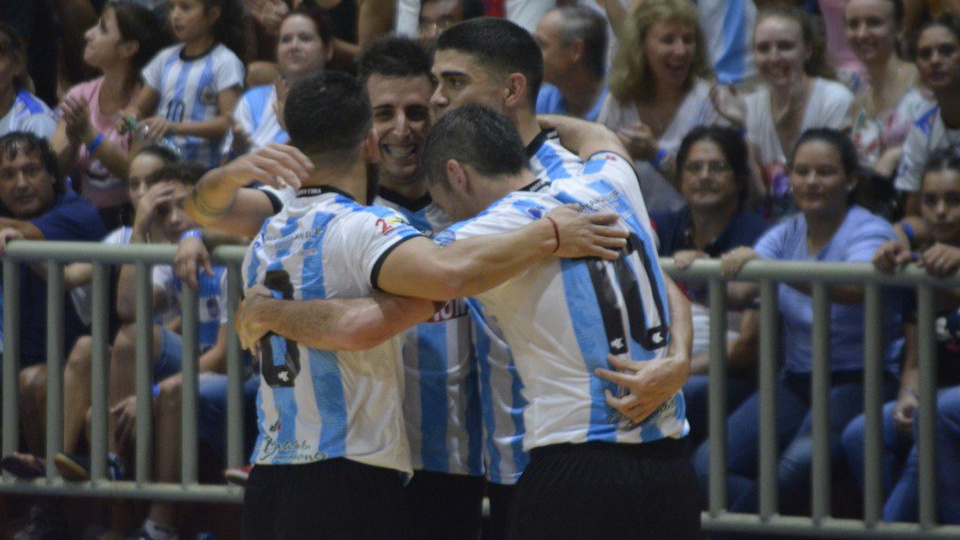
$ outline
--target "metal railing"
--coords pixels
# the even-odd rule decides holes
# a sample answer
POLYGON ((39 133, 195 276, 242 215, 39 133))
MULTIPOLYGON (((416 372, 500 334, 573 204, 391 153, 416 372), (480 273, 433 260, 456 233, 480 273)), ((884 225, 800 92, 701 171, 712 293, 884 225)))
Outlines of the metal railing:
MULTIPOLYGON (((18 450, 19 438, 18 384, 20 341, 19 323, 21 263, 42 261, 47 269, 47 360, 46 478, 34 480, 15 479, 6 474, 0 482, 0 493, 109 497, 202 502, 242 502, 242 489, 226 485, 200 485, 197 481, 197 449, 198 297, 196 291, 184 286, 180 298, 183 331, 181 484, 151 483, 153 456, 152 378, 153 298, 152 265, 172 263, 177 246, 165 245, 135 245, 121 246, 90 243, 52 242, 16 242, 11 245, 3 259, 4 329, 2 424, 2 451, 5 456, 18 450), (62 372, 65 355, 62 315, 64 307, 63 266, 73 262, 93 263, 92 308, 91 480, 87 482, 65 482, 59 475, 52 459, 63 447, 63 415, 62 372), (133 481, 107 481, 107 419, 109 266, 117 264, 136 264, 136 321, 149 321, 136 327, 136 424, 135 469, 133 481)), ((227 466, 238 466, 247 463, 243 452, 241 354, 236 332, 228 332, 227 351, 227 466)), ((232 329, 241 290, 240 265, 246 249, 239 247, 219 247, 211 253, 213 264, 228 267, 228 326, 232 329)))
MULTIPOLYGON (((726 296, 717 261, 699 261, 679 272, 669 259, 661 260, 664 270, 680 281, 706 281, 709 287, 710 330, 709 395, 710 482, 708 511, 703 514, 703 530, 831 537, 912 538, 960 538, 960 527, 937 524, 936 461, 936 361, 934 288, 960 287, 960 278, 933 280, 922 270, 910 268, 891 276, 878 273, 868 264, 751 261, 736 279, 760 283, 760 352, 758 377, 760 401, 759 506, 758 514, 737 514, 726 511, 726 296), (919 524, 881 522, 881 413, 884 377, 882 361, 864 362, 865 461, 864 520, 831 518, 830 467, 827 418, 829 383, 829 285, 854 284, 865 287, 864 358, 882 359, 882 286, 916 287, 918 299, 920 401, 917 421, 920 458, 919 524), (776 386, 778 370, 777 284, 781 282, 811 283, 814 310, 812 390, 813 446, 811 517, 779 516, 777 496, 776 386)), ((180 484, 152 483, 152 393, 151 324, 138 324, 136 336, 136 469, 133 481, 108 481, 106 471, 109 265, 136 264, 137 321, 152 321, 152 284, 150 267, 172 262, 176 247, 152 245, 119 246, 57 242, 14 242, 3 259, 4 331, 2 425, 2 451, 4 456, 17 450, 19 440, 17 394, 19 363, 19 263, 40 261, 47 265, 48 281, 46 478, 29 481, 4 476, 0 481, 0 493, 109 497, 204 502, 242 502, 242 489, 233 486, 197 484, 197 293, 184 286, 181 299, 183 313, 182 472, 180 484), (93 324, 91 481, 66 483, 58 474, 51 458, 63 447, 62 365, 64 356, 62 319, 64 263, 80 261, 93 263, 93 324)), ((228 267, 228 337, 227 466, 244 465, 240 349, 232 327, 241 289, 240 266, 245 248, 221 246, 212 252, 213 263, 228 267)))

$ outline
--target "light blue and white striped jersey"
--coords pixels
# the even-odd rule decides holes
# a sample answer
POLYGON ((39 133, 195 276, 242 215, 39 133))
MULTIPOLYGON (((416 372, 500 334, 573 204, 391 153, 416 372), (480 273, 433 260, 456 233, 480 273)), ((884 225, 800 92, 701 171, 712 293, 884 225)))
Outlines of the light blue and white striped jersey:
MULTIPOLYGON (((260 432, 251 461, 258 464, 303 464, 341 456, 362 463, 412 473, 411 460, 402 414, 403 372, 400 336, 363 352, 319 351, 269 333, 260 343, 261 384, 258 399, 258 423, 260 432)), ((243 278, 246 289, 261 283, 274 291, 275 296, 298 300, 367 297, 376 289, 377 274, 386 256, 403 241, 422 235, 401 216, 388 208, 361 205, 330 187, 300 188, 299 196, 266 222, 247 252, 243 265, 243 278)))
POLYGON ((526 148, 528 163, 537 180, 550 181, 575 177, 583 164, 583 160, 562 146, 557 135, 554 130, 542 130, 526 148))
MULTIPOLYGON (((198 335, 198 342, 201 353, 209 349, 216 343, 222 315, 226 313, 226 306, 227 276, 226 267, 220 266, 213 266, 214 275, 208 275, 205 270, 198 273, 198 320, 199 324, 198 335)), ((154 266, 153 277, 154 287, 161 289, 166 299, 167 308, 162 320, 166 322, 182 314, 182 306, 180 302, 180 297, 183 287, 182 281, 174 275, 172 267, 168 265, 154 266)))
POLYGON ((683 395, 678 392, 639 426, 620 420, 615 411, 606 405, 604 390, 624 391, 592 374, 597 367, 609 367, 608 353, 641 362, 662 357, 667 350, 669 322, 665 285, 659 265, 649 219, 642 204, 638 209, 615 187, 635 178, 635 171, 624 158, 603 152, 584 164, 584 173, 568 182, 539 183, 540 192, 515 191, 472 219, 455 225, 436 237, 441 245, 465 238, 514 230, 540 218, 560 204, 579 203, 588 211, 617 211, 622 217, 620 224, 631 232, 628 248, 618 261, 549 259, 507 282, 476 297, 489 316, 499 324, 515 359, 527 405, 524 410, 524 450, 555 444, 593 441, 637 443, 682 436, 688 429, 685 418, 683 395))
MULTIPOLYGON (((414 469, 443 473, 477 475, 483 474, 482 431, 478 375, 478 369, 473 357, 471 319, 464 299, 457 299, 450 302, 429 320, 410 329, 404 335, 403 357, 405 377, 405 390, 403 410, 414 469)), ((409 223, 424 234, 430 237, 452 224, 446 214, 427 197, 418 201, 407 201, 401 196, 381 186, 380 193, 373 203, 393 209, 405 217, 409 223)))
MULTIPOLYGON (((233 118, 243 129, 249 137, 251 143, 250 152, 254 152, 272 143, 286 143, 289 139, 289 135, 283 130, 278 121, 274 107, 277 100, 276 89, 274 85, 262 85, 247 91, 238 102, 233 113, 233 118)), ((228 157, 233 143, 234 134, 232 128, 224 139, 222 150, 222 157, 228 157)))
POLYGON ((40 99, 25 90, 19 90, 9 110, 0 119, 0 136, 15 131, 23 131, 32 133, 43 139, 51 139, 56 131, 57 123, 57 118, 54 112, 40 99))
MULTIPOLYGON (((180 44, 161 50, 142 71, 144 83, 157 91, 160 97, 156 114, 173 123, 208 121, 220 115, 218 97, 222 91, 232 88, 242 88, 244 79, 244 67, 238 57, 228 48, 222 44, 217 44, 200 57, 185 57, 183 53, 184 45, 180 44)), ((210 169, 219 165, 221 140, 210 140, 197 137, 172 136, 173 141, 181 151, 184 160, 198 163, 210 169)))
POLYGON ((484 426, 484 463, 487 480, 493 484, 508 485, 516 484, 529 461, 529 454, 523 450, 523 437, 524 433, 523 410, 527 403, 522 394, 523 387, 509 347, 504 340, 502 331, 494 318, 485 313, 481 302, 471 298, 468 303, 473 321, 474 345, 480 376, 481 402, 484 426))
POLYGON ((740 82, 755 76, 756 72, 753 60, 752 40, 757 10, 753 0, 694 0, 699 14, 700 25, 703 30, 705 40, 718 81, 722 84, 740 82))

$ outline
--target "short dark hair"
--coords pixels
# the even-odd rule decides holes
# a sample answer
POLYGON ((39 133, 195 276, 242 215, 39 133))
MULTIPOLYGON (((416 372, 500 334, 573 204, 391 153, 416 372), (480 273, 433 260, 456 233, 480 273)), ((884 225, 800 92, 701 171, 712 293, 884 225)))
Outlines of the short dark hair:
POLYGON ((168 163, 150 175, 146 180, 148 187, 164 181, 174 181, 182 183, 188 186, 195 186, 206 172, 206 168, 196 163, 183 162, 181 163, 168 163))
POLYGON ((284 117, 288 133, 293 145, 311 157, 323 155, 327 160, 335 161, 346 159, 361 145, 371 128, 372 116, 370 101, 364 89, 356 78, 340 72, 322 72, 310 75, 299 81, 290 89, 284 108, 284 117))
POLYGON ((422 76, 431 78, 431 62, 426 52, 417 41, 407 38, 391 36, 386 36, 376 40, 366 49, 362 53, 358 60, 358 75, 361 83, 365 84, 370 77, 375 74, 388 77, 397 77, 404 78, 422 76))
POLYGON ((687 161, 693 145, 701 141, 709 141, 716 144, 730 166, 734 180, 738 188, 738 203, 742 209, 749 195, 749 190, 751 183, 751 173, 747 143, 737 130, 729 127, 700 125, 694 128, 683 139, 677 153, 675 170, 678 177, 683 174, 683 169, 687 161))
POLYGON ((58 161, 47 140, 29 132, 19 131, 14 131, 0 137, 0 162, 14 160, 21 154, 38 154, 44 169, 55 179, 54 192, 57 197, 65 193, 66 187, 65 179, 61 175, 58 161))
POLYGON ((528 166, 525 148, 517 130, 507 118, 489 108, 471 104, 456 109, 448 113, 431 129, 421 154, 420 165, 426 176, 429 185, 448 185, 445 169, 448 160, 454 159, 473 168, 480 174, 487 177, 518 173, 528 166))
POLYGON ((508 20, 488 17, 483 17, 458 23, 441 33, 437 40, 436 51, 453 50, 473 56, 489 71, 504 79, 512 73, 519 73, 525 76, 530 109, 534 108, 543 77, 543 58, 539 46, 527 30, 508 20))
POLYGON ((606 70, 608 40, 606 19, 596 10, 590 7, 582 5, 572 5, 556 8, 563 20, 562 44, 568 45, 578 40, 584 41, 584 62, 589 69, 597 78, 601 79, 605 76, 606 70))

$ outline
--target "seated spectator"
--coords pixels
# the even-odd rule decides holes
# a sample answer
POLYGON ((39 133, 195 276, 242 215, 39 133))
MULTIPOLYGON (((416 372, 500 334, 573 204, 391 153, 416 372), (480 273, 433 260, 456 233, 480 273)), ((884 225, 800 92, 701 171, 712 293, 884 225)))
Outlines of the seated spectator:
POLYGON ((60 106, 61 117, 51 145, 58 158, 61 170, 71 172, 72 182, 82 195, 97 206, 109 230, 121 225, 121 211, 130 203, 125 182, 129 165, 130 136, 118 134, 117 127, 121 109, 131 104, 141 85, 139 72, 161 47, 164 37, 156 17, 147 9, 125 1, 107 5, 96 25, 86 31, 85 62, 103 73, 99 78, 77 85, 68 92, 60 106))
POLYGON ((696 126, 713 124, 719 117, 710 102, 708 77, 712 77, 704 37, 699 27, 696 7, 687 0, 646 0, 629 14, 611 71, 610 92, 602 107, 598 121, 617 133, 629 152, 638 169, 643 196, 649 210, 674 210, 682 206, 683 200, 668 180, 672 178, 673 158, 684 136, 696 126))
MULTIPOLYGON (((805 132, 799 140, 790 163, 790 180, 799 213, 767 232, 753 248, 739 247, 723 256, 721 266, 723 277, 734 278, 746 262, 753 259, 840 262, 870 261, 880 244, 895 238, 891 224, 848 201, 856 182, 857 156, 852 141, 836 130, 818 129, 805 132)), ((783 514, 802 514, 809 505, 812 437, 811 392, 813 308, 809 284, 780 284, 778 288, 783 364, 776 386, 777 417, 779 511, 783 514)), ((863 410, 864 314, 862 286, 830 286, 829 323, 831 387, 829 391, 829 450, 834 472, 842 460, 841 433, 846 424, 863 410)), ((757 475, 759 422, 759 394, 752 395, 727 420, 728 509, 734 512, 757 512, 757 475)), ((883 361, 887 374, 885 395, 894 395, 894 375, 900 351, 899 322, 893 309, 883 312, 883 361)), ((732 306, 745 305, 756 298, 760 287, 755 283, 730 283, 728 291, 732 306)), ((694 461, 704 497, 709 476, 709 440, 697 450, 694 461)))
POLYGON ((223 151, 224 159, 228 160, 251 151, 256 151, 273 142, 285 143, 290 139, 278 120, 277 112, 278 95, 284 94, 286 89, 305 76, 322 70, 333 54, 331 29, 328 20, 315 9, 299 8, 288 13, 281 23, 276 55, 284 81, 275 84, 256 87, 244 93, 233 113, 233 127, 224 140, 223 151))
POLYGON ((944 15, 949 14, 956 16, 960 16, 960 0, 907 0, 904 4, 904 24, 905 36, 916 36, 920 27, 926 22, 937 19, 944 15))
MULTIPOLYGON (((694 129, 684 138, 677 155, 676 165, 680 189, 687 206, 679 211, 650 213, 660 240, 659 256, 674 258, 678 269, 684 269, 696 259, 716 258, 737 247, 754 245, 766 228, 766 223, 746 206, 751 174, 747 146, 743 138, 730 128, 701 126, 694 129)), ((710 334, 706 289, 699 283, 681 281, 680 285, 691 302, 694 336, 690 377, 684 388, 688 419, 691 426, 689 442, 699 444, 706 435, 707 421, 708 349, 710 334)), ((727 320, 728 363, 732 376, 728 379, 727 410, 733 410, 755 390, 756 341, 758 321, 756 311, 750 310, 743 312, 731 311, 727 320)))
POLYGON ((823 45, 816 37, 810 17, 798 9, 790 7, 777 7, 760 11, 754 33, 754 59, 764 87, 742 99, 727 88, 717 86, 712 93, 717 110, 735 126, 746 129, 748 138, 756 147, 762 175, 765 217, 775 221, 794 213, 786 157, 802 133, 813 128, 843 129, 854 95, 841 84, 831 80, 833 72, 825 62, 823 45))
MULTIPOLYGON (((915 418, 919 405, 918 330, 915 303, 911 303, 904 315, 905 351, 897 399, 886 404, 882 413, 882 431, 883 453, 881 472, 884 498, 883 520, 893 522, 916 522, 918 518, 918 449, 914 438, 915 418)), ((960 158, 944 153, 935 155, 929 162, 922 178, 920 197, 920 212, 932 241, 919 249, 917 263, 935 278, 953 275, 960 266, 960 158)), ((942 399, 960 384, 960 299, 954 291, 939 290, 936 326, 937 352, 937 381, 942 399)), ((843 442, 853 475, 862 489, 864 482, 864 442, 865 416, 860 416, 848 425, 843 434, 843 442)), ((882 272, 889 273, 914 259, 910 246, 896 239, 883 244, 874 257, 874 265, 882 272)), ((943 519, 952 514, 954 522, 960 522, 960 509, 947 510, 942 499, 943 519)), ((951 454, 940 454, 941 465, 951 454)), ((942 479, 956 478, 956 470, 942 479)))
POLYGON ((892 178, 900 158, 903 144, 914 121, 934 105, 921 88, 917 70, 914 65, 899 58, 897 51, 897 38, 902 30, 903 5, 901 0, 849 0, 845 11, 846 37, 853 52, 865 67, 868 86, 851 107, 851 112, 855 117, 852 136, 862 163, 883 177, 892 178))
POLYGON ((26 69, 27 60, 26 51, 19 36, 11 26, 0 22, 0 65, 4 74, 0 81, 0 136, 17 131, 28 132, 45 139, 52 137, 56 129, 56 117, 46 104, 28 91, 29 79, 26 69))
POLYGON ((542 19, 533 35, 541 49, 544 60, 544 83, 541 87, 537 100, 536 109, 537 114, 562 114, 596 121, 608 92, 605 84, 607 45, 607 35, 606 22, 599 12, 589 7, 573 5, 549 11, 542 19))
MULTIPOLYGON (((55 158, 46 141, 33 134, 22 132, 13 132, 0 137, 0 226, 6 238, 21 238, 31 240, 98 241, 105 235, 105 231, 94 206, 74 193, 59 174, 55 158)), ((45 273, 32 270, 34 266, 22 265, 20 292, 20 366, 27 367, 44 363, 46 359, 46 288, 45 273)), ((70 348, 85 329, 73 306, 68 301, 63 314, 65 347, 70 348)), ((42 450, 43 432, 42 419, 24 423, 24 437, 28 440, 27 446, 36 452, 42 450)))
POLYGON ((397 5, 396 33, 403 36, 415 37, 419 35, 424 45, 429 45, 445 28, 462 21, 482 16, 505 18, 521 26, 529 32, 533 32, 539 20, 550 10, 557 6, 557 2, 553 0, 544 1, 524 0, 498 0, 494 3, 481 0, 398 0, 397 5))
POLYGON ((912 127, 904 143, 895 185, 896 189, 905 193, 905 210, 907 215, 918 215, 920 211, 920 199, 919 194, 921 174, 930 155, 937 151, 955 148, 960 138, 960 102, 956 99, 960 90, 960 19, 950 14, 922 25, 915 43, 915 53, 917 66, 922 82, 932 93, 936 102, 935 106, 921 116, 912 127))
MULTIPOLYGON (((0 217, 0 256, 6 251, 6 242, 15 239, 77 241, 98 241, 105 235, 105 231, 94 206, 74 193, 59 174, 55 157, 45 140, 26 132, 13 132, 0 137, 0 217)), ((12 467, 6 456, 1 464, 16 475, 35 477, 44 474, 43 462, 32 455, 43 453, 45 440, 46 363, 47 294, 45 265, 25 265, 21 267, 20 288, 20 388, 19 398, 23 444, 28 453, 20 459, 14 454, 12 467), (17 467, 22 463, 26 465, 23 469, 17 467)), ((63 345, 69 349, 86 330, 72 305, 64 297, 63 326, 63 345)), ((31 518, 46 519, 47 511, 39 506, 31 513, 31 518)))

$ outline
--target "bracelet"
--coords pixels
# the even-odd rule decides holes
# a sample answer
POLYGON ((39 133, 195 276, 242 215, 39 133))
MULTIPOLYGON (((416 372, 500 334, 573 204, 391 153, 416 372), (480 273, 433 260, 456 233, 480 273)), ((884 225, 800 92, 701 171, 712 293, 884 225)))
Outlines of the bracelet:
POLYGON ((201 239, 201 242, 203 239, 202 234, 199 229, 190 229, 181 234, 179 240, 182 241, 191 237, 196 237, 201 239))
POLYGON ((104 140, 104 136, 102 133, 98 133, 91 143, 86 146, 90 155, 93 156, 104 140))
POLYGON ((911 247, 915 242, 915 232, 912 226, 905 222, 901 222, 900 225, 904 233, 907 238, 911 247))
POLYGON ((746 138, 748 132, 746 128, 742 128, 737 130, 736 134, 742 138, 746 138))
POLYGON ((160 388, 159 384, 154 384, 152 387, 152 395, 155 400, 158 396, 160 392, 160 388))
POLYGON ((560 239, 559 230, 558 226, 556 222, 552 217, 548 216, 543 216, 548 220, 549 220, 554 230, 555 238, 556 245, 554 249, 551 253, 555 253, 559 250, 560 244, 560 239))
POLYGON ((668 155, 667 150, 660 148, 657 152, 655 156, 649 163, 660 172, 662 164, 668 155))

